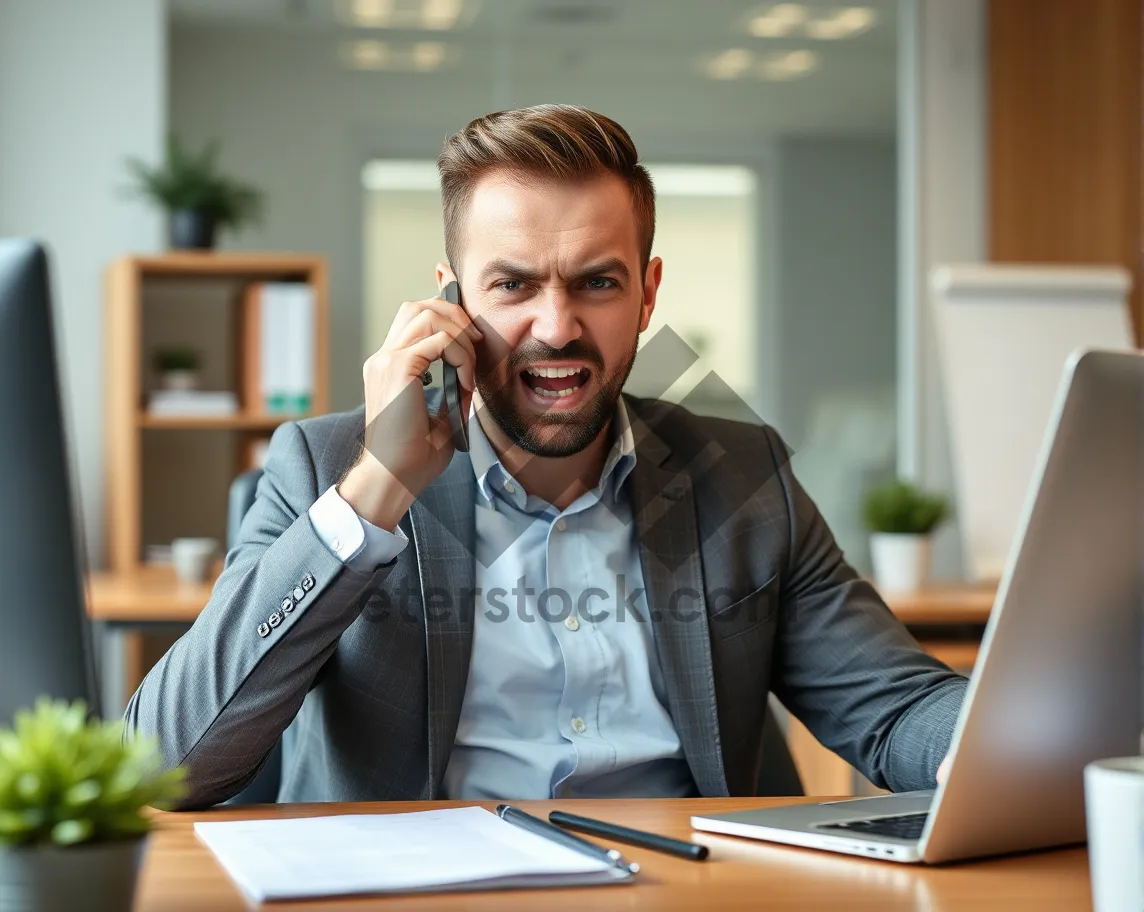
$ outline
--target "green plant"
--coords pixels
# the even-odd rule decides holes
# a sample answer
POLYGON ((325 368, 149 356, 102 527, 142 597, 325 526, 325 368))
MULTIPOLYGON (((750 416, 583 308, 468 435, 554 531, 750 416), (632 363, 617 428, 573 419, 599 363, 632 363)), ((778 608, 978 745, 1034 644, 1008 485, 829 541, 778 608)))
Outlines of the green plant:
POLYGON ((13 728, 0 730, 0 844, 65 846, 139 837, 151 827, 143 808, 168 806, 184 794, 182 767, 162 772, 157 748, 151 739, 125 739, 122 722, 102 722, 88 718, 87 709, 82 700, 70 704, 41 697, 33 709, 17 713, 13 728))
POLYGON ((157 203, 169 211, 193 210, 211 214, 219 226, 236 230, 261 218, 264 196, 258 189, 225 176, 218 171, 219 144, 217 140, 209 141, 199 153, 190 152, 173 133, 167 141, 166 159, 160 167, 153 167, 136 158, 129 158, 126 164, 136 183, 135 190, 138 194, 157 203))
POLYGON ((157 349, 153 356, 153 365, 157 373, 164 373, 172 371, 193 371, 198 370, 200 363, 199 353, 195 349, 186 348, 171 347, 157 349))
POLYGON ((949 505, 944 497, 924 492, 909 482, 898 480, 893 480, 872 488, 866 495, 864 503, 864 517, 867 526, 871 532, 927 535, 946 518, 949 505))

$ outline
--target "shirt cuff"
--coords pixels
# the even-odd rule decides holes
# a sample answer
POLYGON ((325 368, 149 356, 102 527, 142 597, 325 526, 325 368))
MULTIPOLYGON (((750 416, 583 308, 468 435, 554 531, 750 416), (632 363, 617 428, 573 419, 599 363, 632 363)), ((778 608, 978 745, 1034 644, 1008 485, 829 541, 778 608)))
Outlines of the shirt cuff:
POLYGON ((308 515, 315 533, 325 546, 347 566, 356 570, 371 570, 378 566, 393 561, 406 547, 408 540, 400 528, 391 533, 376 526, 359 516, 338 492, 336 486, 332 486, 309 507, 308 515))

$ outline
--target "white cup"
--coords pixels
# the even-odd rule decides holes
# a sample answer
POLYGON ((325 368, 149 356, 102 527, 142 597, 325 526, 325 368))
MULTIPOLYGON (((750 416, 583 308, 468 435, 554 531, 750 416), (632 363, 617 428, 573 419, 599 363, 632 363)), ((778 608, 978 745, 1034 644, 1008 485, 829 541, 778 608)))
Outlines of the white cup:
POLYGON ((180 582, 188 584, 203 583, 206 579, 212 562, 218 550, 219 544, 216 538, 177 538, 171 544, 172 562, 176 576, 180 582))
POLYGON ((1130 910, 1144 910, 1144 757, 1126 757, 1099 761, 1086 765, 1084 773, 1087 833, 1094 912, 1126 912, 1130 910))

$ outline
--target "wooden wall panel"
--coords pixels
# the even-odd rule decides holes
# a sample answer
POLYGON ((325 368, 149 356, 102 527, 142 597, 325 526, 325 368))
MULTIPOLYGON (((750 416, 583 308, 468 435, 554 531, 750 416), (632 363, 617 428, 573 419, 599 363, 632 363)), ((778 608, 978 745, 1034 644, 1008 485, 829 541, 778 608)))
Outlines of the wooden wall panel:
POLYGON ((1144 341, 1144 271, 1142 267, 1144 208, 1142 193, 1142 46, 1144 42, 1144 2, 1140 0, 989 0, 990 215, 990 259, 1000 262, 1120 263, 1133 272, 1132 306, 1138 342, 1144 341))

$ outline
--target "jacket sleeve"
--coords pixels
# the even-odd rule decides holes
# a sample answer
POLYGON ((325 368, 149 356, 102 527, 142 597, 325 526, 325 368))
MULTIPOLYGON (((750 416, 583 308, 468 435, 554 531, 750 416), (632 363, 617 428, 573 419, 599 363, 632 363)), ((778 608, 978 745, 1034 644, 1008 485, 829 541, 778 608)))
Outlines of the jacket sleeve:
POLYGON ((937 769, 948 750, 968 682, 924 651, 869 584, 846 562, 825 521, 790 469, 787 448, 769 428, 768 438, 788 503, 791 528, 791 555, 782 588, 778 636, 776 642, 775 693, 821 742, 860 770, 873 784, 896 792, 935 787, 937 769))
POLYGON ((315 468, 303 432, 290 422, 274 432, 255 502, 242 522, 239 544, 231 551, 210 600, 193 625, 147 675, 125 710, 127 731, 157 738, 165 767, 187 766, 189 792, 182 807, 205 807, 233 797, 252 779, 300 707, 318 671, 336 648, 340 636, 359 615, 371 593, 385 581, 393 563, 367 571, 343 565, 315 533, 306 510, 318 497, 315 468))

